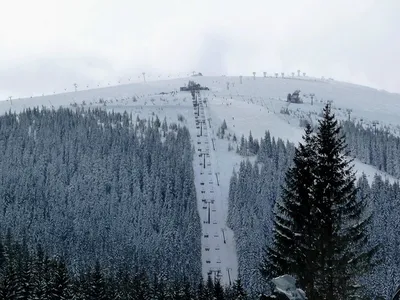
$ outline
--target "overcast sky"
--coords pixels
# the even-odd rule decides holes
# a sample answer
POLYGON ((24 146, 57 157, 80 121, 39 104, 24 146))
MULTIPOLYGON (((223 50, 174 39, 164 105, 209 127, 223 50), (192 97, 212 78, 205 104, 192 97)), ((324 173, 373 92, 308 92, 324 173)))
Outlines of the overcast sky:
POLYGON ((33 0, 1 0, 0 33, 0 97, 12 96, 16 97, 71 90, 75 81, 81 86, 112 83, 132 77, 136 79, 144 71, 150 74, 185 74, 191 71, 199 71, 206 75, 250 75, 254 71, 259 73, 290 72, 300 69, 310 75, 331 77, 337 80, 348 81, 400 93, 400 0, 237 0, 33 0))

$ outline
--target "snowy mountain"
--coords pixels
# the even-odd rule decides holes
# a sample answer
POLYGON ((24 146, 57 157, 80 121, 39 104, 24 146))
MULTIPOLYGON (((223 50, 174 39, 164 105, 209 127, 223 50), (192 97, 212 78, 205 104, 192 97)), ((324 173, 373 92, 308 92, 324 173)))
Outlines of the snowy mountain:
MULTIPOLYGON (((193 163, 199 212, 202 224, 202 276, 212 275, 219 276, 225 284, 231 284, 238 276, 238 265, 235 240, 233 233, 227 226, 229 184, 233 169, 237 169, 243 157, 227 149, 234 146, 234 141, 218 138, 220 125, 226 120, 228 134, 232 137, 248 136, 250 131, 254 138, 261 139, 267 129, 275 137, 295 143, 299 142, 303 133, 302 123, 308 122, 314 125, 322 108, 328 102, 332 102, 332 108, 339 120, 349 119, 366 127, 384 128, 393 135, 400 135, 400 95, 356 85, 330 80, 320 80, 308 77, 289 77, 285 78, 265 77, 200 77, 186 78, 132 84, 39 97, 4 101, 0 102, 0 112, 14 111, 19 112, 29 107, 43 107, 52 108, 65 107, 102 108, 119 112, 126 111, 134 116, 145 118, 157 115, 161 120, 165 117, 169 123, 180 121, 189 128, 195 153, 193 163), (196 101, 192 101, 191 93, 179 89, 193 79, 210 90, 201 91, 196 101), (287 96, 297 90, 301 91, 299 95, 303 103, 288 103, 287 96)), ((370 181, 376 172, 392 182, 397 179, 357 160, 354 165, 359 175, 364 172, 370 181)))

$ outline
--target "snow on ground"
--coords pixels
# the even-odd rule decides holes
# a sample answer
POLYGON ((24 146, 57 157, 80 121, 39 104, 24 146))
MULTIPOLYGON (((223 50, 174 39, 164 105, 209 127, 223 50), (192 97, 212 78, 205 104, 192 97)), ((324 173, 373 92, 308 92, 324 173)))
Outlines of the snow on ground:
MULTIPOLYGON (((228 100, 224 100, 220 98, 214 98, 210 100, 211 110, 215 120, 218 120, 215 126, 220 126, 225 119, 229 130, 233 134, 234 132, 239 140, 242 135, 248 137, 250 130, 254 138, 259 138, 263 137, 266 129, 269 130, 272 136, 295 143, 296 146, 301 140, 304 130, 299 127, 299 122, 282 114, 276 114, 263 108, 259 108, 259 106, 250 104, 245 102, 232 99, 228 100)), ((396 180, 394 177, 376 169, 375 167, 365 164, 358 160, 354 160, 354 164, 357 176, 361 176, 364 172, 371 184, 375 174, 379 174, 383 179, 387 179, 391 182, 396 180)), ((239 166, 234 158, 238 156, 232 153, 229 155, 230 166, 239 166)), ((228 168, 229 177, 232 173, 232 167, 224 165, 228 168)), ((228 153, 228 146, 222 148, 228 153)))
POLYGON ((233 233, 226 225, 227 210, 228 206, 227 201, 227 175, 225 169, 221 169, 219 164, 220 160, 218 156, 219 145, 216 144, 216 137, 212 118, 209 114, 208 101, 202 99, 199 95, 193 103, 194 113, 196 122, 195 157, 194 161, 195 179, 197 190, 199 212, 202 225, 202 274, 205 279, 209 274, 213 277, 220 278, 222 283, 229 285, 233 283, 237 278, 237 273, 238 267, 235 244, 233 233))
POLYGON ((243 135, 248 138, 250 130, 253 136, 258 138, 263 137, 267 129, 270 131, 272 136, 279 137, 284 140, 296 141, 300 141, 303 131, 300 127, 291 125, 289 120, 283 115, 277 114, 272 111, 268 111, 266 108, 255 105, 239 100, 232 99, 226 100, 222 98, 212 98, 210 101, 210 106, 214 117, 220 121, 219 126, 220 126, 225 118, 228 126, 236 135, 238 139, 243 135))
POLYGON ((363 173, 365 174, 367 178, 369 183, 371 184, 374 178, 375 174, 377 174, 381 176, 384 181, 388 180, 391 183, 397 182, 400 180, 382 171, 377 170, 377 169, 370 165, 368 165, 356 159, 353 161, 354 167, 355 172, 356 170, 356 176, 360 177, 363 173))
MULTIPOLYGON (((145 118, 158 116, 162 120, 165 116, 168 122, 178 122, 178 115, 184 116, 181 123, 189 127, 196 153, 193 161, 198 198, 198 207, 203 226, 202 241, 202 249, 203 275, 205 276, 211 271, 219 269, 224 283, 228 283, 237 277, 237 263, 233 233, 225 226, 228 206, 229 181, 233 170, 243 158, 232 151, 228 152, 228 141, 216 138, 216 131, 225 118, 230 132, 239 138, 242 134, 247 137, 251 130, 254 138, 264 137, 265 130, 269 130, 272 136, 296 143, 300 142, 303 131, 299 124, 301 118, 315 122, 324 105, 330 100, 334 112, 339 119, 350 118, 357 122, 362 121, 365 126, 371 126, 373 121, 379 121, 379 126, 384 126, 394 134, 400 135, 400 95, 351 84, 333 81, 323 81, 308 77, 278 78, 244 77, 241 85, 239 77, 222 77, 201 77, 154 81, 146 83, 139 83, 38 97, 0 102, 0 114, 10 110, 18 112, 28 107, 102 107, 109 110, 132 113, 133 117, 145 118), (201 85, 209 87, 211 91, 201 91, 201 112, 197 118, 189 92, 179 92, 179 87, 186 85, 192 79, 201 85), (287 104, 286 99, 288 93, 293 93, 298 88, 304 104, 287 104), (196 120, 204 120, 206 125, 201 129, 196 124, 196 120), (204 158, 201 153, 206 153, 206 169, 204 169, 204 158), (284 108, 289 114, 280 113, 284 108), (315 95, 311 106, 311 94, 315 95), (208 224, 208 215, 210 211, 210 224, 208 224), (202 134, 198 130, 204 130, 202 134)), ((397 179, 378 171, 373 167, 354 160, 355 168, 359 176, 363 171, 370 182, 376 172, 391 181, 397 179)))

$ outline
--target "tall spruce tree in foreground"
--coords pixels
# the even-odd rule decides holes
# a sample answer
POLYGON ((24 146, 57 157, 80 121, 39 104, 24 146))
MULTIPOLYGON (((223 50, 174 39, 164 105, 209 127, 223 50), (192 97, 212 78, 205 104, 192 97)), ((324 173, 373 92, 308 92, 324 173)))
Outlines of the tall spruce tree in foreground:
POLYGON ((341 129, 337 122, 329 104, 323 109, 323 118, 319 122, 319 128, 316 138, 317 165, 315 172, 316 179, 313 189, 313 193, 315 201, 315 216, 320 225, 315 228, 318 234, 317 251, 318 249, 317 268, 315 288, 319 299, 336 300, 357 298, 361 293, 358 281, 360 276, 370 271, 375 264, 375 257, 378 247, 367 247, 369 240, 369 232, 368 228, 371 224, 372 214, 369 210, 369 205, 365 198, 357 198, 357 189, 355 185, 356 178, 351 163, 346 157, 346 147, 345 138, 341 133, 341 129))
POLYGON ((369 235, 366 227, 370 226, 372 216, 368 210, 368 204, 365 198, 357 197, 356 180, 350 161, 345 156, 345 139, 329 105, 323 109, 323 118, 319 122, 318 133, 314 137, 309 126, 306 130, 304 141, 296 150, 293 167, 286 173, 286 183, 283 189, 282 200, 276 204, 274 239, 272 246, 267 250, 267 254, 262 267, 262 271, 265 277, 287 274, 293 275, 297 278, 300 287, 304 289, 309 299, 322 299, 331 300, 352 299, 358 297, 360 285, 356 282, 359 277, 369 271, 374 264, 374 256, 378 247, 367 248, 369 235))
POLYGON ((315 254, 315 227, 318 226, 313 216, 315 207, 313 206, 314 202, 312 188, 315 181, 316 158, 315 147, 315 138, 310 125, 307 125, 303 138, 303 142, 296 148, 292 167, 287 171, 285 179, 285 184, 282 188, 282 195, 281 200, 276 203, 274 214, 274 240, 272 246, 267 249, 267 254, 262 265, 261 271, 265 277, 269 279, 284 274, 291 274, 296 275, 300 286, 306 290, 311 296, 311 292, 314 288, 315 254))

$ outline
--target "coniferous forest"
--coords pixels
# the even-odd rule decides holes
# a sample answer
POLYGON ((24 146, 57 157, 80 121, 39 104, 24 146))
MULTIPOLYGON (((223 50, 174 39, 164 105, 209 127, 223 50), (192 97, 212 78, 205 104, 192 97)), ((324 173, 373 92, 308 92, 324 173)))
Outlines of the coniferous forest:
MULTIPOLYGON (((332 155, 337 158, 339 154, 333 155, 331 150, 322 150, 313 157, 303 157, 302 164, 297 157, 299 151, 306 155, 306 145, 310 145, 310 154, 316 151, 315 139, 323 139, 319 128, 313 132, 305 132, 305 139, 298 149, 295 145, 271 138, 268 131, 260 142, 260 147, 254 165, 248 160, 241 163, 238 172, 233 174, 230 184, 228 224, 235 232, 240 274, 245 288, 252 294, 268 291, 268 278, 284 274, 293 274, 299 281, 300 287, 307 291, 307 285, 312 282, 310 291, 320 291, 328 299, 346 299, 351 296, 328 290, 329 283, 337 288, 340 284, 332 273, 332 282, 318 282, 319 277, 330 278, 322 271, 328 269, 324 256, 324 262, 302 261, 306 255, 303 249, 316 249, 313 255, 322 249, 303 242, 296 246, 301 236, 307 236, 300 228, 321 228, 328 213, 323 214, 312 221, 312 217, 306 214, 316 208, 314 199, 308 205, 305 199, 314 193, 313 197, 322 198, 332 189, 329 195, 337 195, 334 186, 344 194, 333 199, 348 199, 327 211, 338 211, 332 215, 341 216, 342 220, 329 228, 341 228, 334 234, 341 237, 342 241, 333 247, 333 242, 320 241, 320 245, 328 255, 330 246, 322 246, 325 242, 338 251, 338 244, 351 242, 354 251, 344 250, 341 255, 348 258, 347 263, 341 262, 335 254, 328 260, 338 270, 341 263, 343 264, 342 274, 347 274, 346 282, 362 287, 360 291, 355 291, 349 286, 343 285, 342 290, 360 294, 366 299, 389 299, 400 282, 400 261, 398 254, 400 247, 400 226, 399 215, 400 201, 399 184, 383 180, 380 176, 376 175, 370 185, 365 174, 356 181, 351 168, 351 160, 346 163, 344 158, 336 164, 338 169, 343 168, 342 174, 346 180, 334 182, 330 180, 339 176, 330 174, 318 187, 316 179, 321 180, 329 171, 321 169, 321 165, 328 165, 333 162, 324 162, 323 158, 332 155), (296 212, 299 223, 293 223, 289 217, 291 211, 296 212), (284 236, 285 241, 277 243, 278 235, 284 236), (284 204, 279 204, 285 199, 294 199, 284 204), (300 274, 314 274, 315 279, 300 274), (292 187, 297 179, 299 189, 292 187), (313 172, 306 174, 309 168, 315 168, 313 172), (349 227, 340 227, 339 224, 353 225, 349 227), (295 173, 296 164, 300 173, 295 173), (260 263, 260 257, 264 257, 264 262, 260 263), (351 267, 352 262, 360 265, 351 267), (326 296, 330 291, 332 297, 326 296), (357 255, 364 258, 356 259, 357 255), (349 270, 355 271, 353 275, 349 270)), ((357 144, 351 138, 349 146, 342 137, 343 133, 359 127, 352 127, 345 123, 346 131, 336 123, 330 133, 325 133, 325 141, 330 141, 327 137, 337 135, 336 141, 324 149, 334 149, 343 155, 357 144)), ((321 299, 322 295, 308 292, 309 299, 321 299)), ((376 136, 363 141, 368 145, 379 138, 379 131, 376 136)), ((309 233, 309 241, 318 239, 309 233)), ((380 151, 370 151, 370 158, 380 151)), ((358 152, 351 151, 350 154, 359 157, 358 152)), ((385 144, 380 146, 386 149, 390 146, 385 144)), ((359 138, 358 148, 363 142, 359 138)), ((333 123, 334 117, 328 114, 333 123)), ((352 132, 353 137, 358 133, 352 132)))
POLYGON ((383 171, 397 178, 400 178, 400 138, 390 133, 384 128, 367 128, 360 123, 356 124, 353 122, 347 121, 342 123, 343 132, 345 133, 349 151, 352 156, 367 164, 374 166, 379 170, 383 171))
POLYGON ((0 299, 15 300, 28 300, 32 299, 51 300, 112 300, 116 299, 127 300, 149 300, 154 299, 177 300, 227 300, 248 299, 240 281, 235 282, 231 288, 222 287, 218 281, 214 281, 209 277, 206 282, 199 280, 198 284, 194 284, 185 279, 169 279, 157 274, 148 274, 144 269, 140 270, 134 266, 122 267, 112 276, 97 262, 78 274, 72 275, 65 261, 58 257, 50 257, 39 243, 36 249, 30 251, 25 242, 19 243, 14 240, 9 229, 5 237, 0 239, 0 299))
POLYGON ((188 129, 155 117, 147 120, 136 119, 127 113, 121 114, 102 110, 28 109, 18 114, 10 112, 0 117, 0 299, 253 299, 259 293, 270 292, 268 282, 272 277, 287 274, 294 275, 310 299, 347 299, 359 294, 364 299, 388 299, 400 281, 400 186, 376 175, 370 185, 365 175, 356 180, 348 154, 398 177, 398 139, 380 130, 373 131, 348 122, 338 125, 328 105, 317 129, 306 128, 303 141, 297 146, 272 137, 268 131, 261 140, 242 138, 237 152, 244 156, 257 155, 253 163, 246 159, 232 176, 229 189, 228 226, 234 230, 238 257, 240 279, 229 290, 210 278, 205 283, 201 277, 200 220, 198 215, 192 162, 193 152, 188 129))
POLYGON ((99 109, 73 111, 68 109, 50 110, 28 109, 19 114, 9 113, 0 117, 0 204, 1 210, 0 227, 3 233, 9 229, 16 240, 25 242, 28 249, 34 249, 39 243, 49 256, 60 256, 72 274, 78 274, 99 262, 106 276, 114 276, 121 268, 142 270, 150 275, 155 274, 173 280, 184 280, 197 284, 201 279, 200 242, 201 230, 197 207, 192 165, 192 151, 188 129, 173 125, 169 127, 165 120, 161 122, 156 116, 151 120, 136 120, 126 113, 108 113, 99 109))

